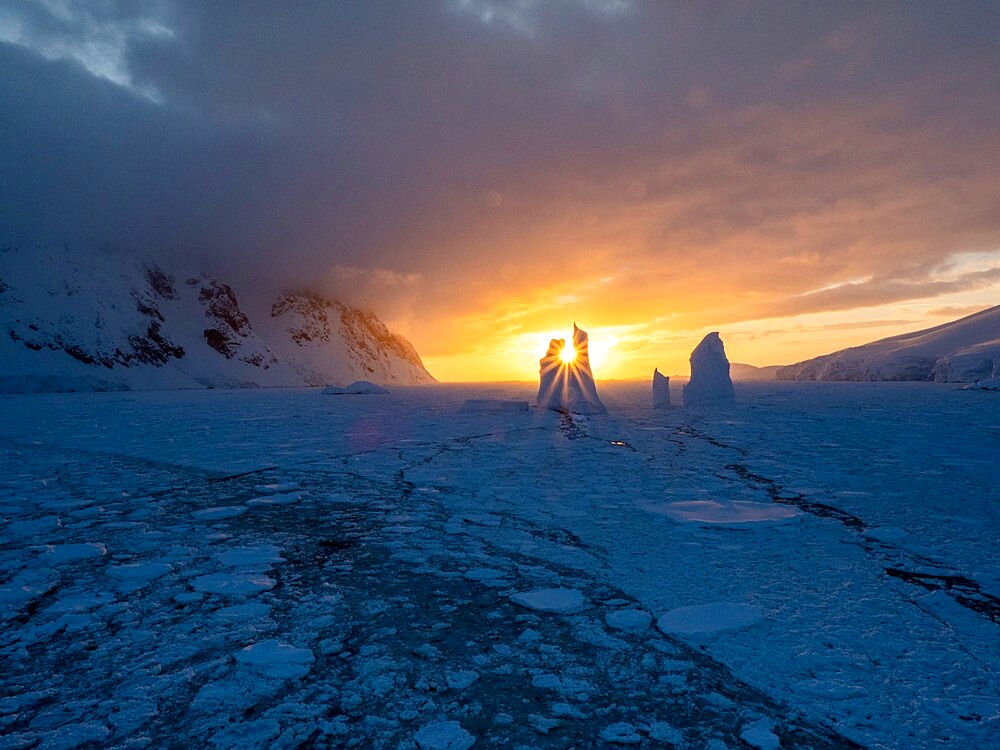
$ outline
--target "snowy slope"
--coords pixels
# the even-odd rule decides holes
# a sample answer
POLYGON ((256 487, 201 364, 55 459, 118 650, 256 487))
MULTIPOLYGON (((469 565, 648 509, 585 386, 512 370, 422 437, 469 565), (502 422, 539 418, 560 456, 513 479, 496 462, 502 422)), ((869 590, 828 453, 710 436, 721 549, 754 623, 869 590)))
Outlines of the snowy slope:
POLYGON ((734 381, 750 381, 775 380, 777 371, 783 368, 781 365, 772 365, 759 367, 753 365, 738 363, 731 363, 731 376, 734 381))
POLYGON ((1000 305, 937 327, 884 339, 801 362, 779 369, 777 377, 783 380, 853 380, 973 382, 998 374, 1000 367, 1000 305))
POLYGON ((64 250, 46 253, 9 249, 0 251, 0 367, 0 391, 36 391, 288 386, 345 384, 361 378, 394 385, 434 382, 410 343, 392 333, 373 315, 314 295, 279 293, 273 305, 249 315, 236 290, 220 280, 205 274, 176 275, 154 264, 142 265, 117 253, 100 253, 80 261, 64 250))

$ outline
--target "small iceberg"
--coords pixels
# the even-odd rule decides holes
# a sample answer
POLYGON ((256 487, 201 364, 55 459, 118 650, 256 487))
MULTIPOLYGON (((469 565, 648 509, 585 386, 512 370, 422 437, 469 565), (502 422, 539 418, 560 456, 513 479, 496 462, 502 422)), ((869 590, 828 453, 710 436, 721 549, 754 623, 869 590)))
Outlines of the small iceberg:
POLYGON ((652 375, 652 405, 654 409, 671 407, 669 384, 669 378, 660 373, 657 367, 652 375))
POLYGON ((735 395, 730 373, 730 364, 725 352, 724 344, 718 332, 712 332, 705 336, 690 356, 691 373, 690 380, 683 388, 684 407, 693 406, 731 404, 735 403, 735 395))
POLYGON ((369 381, 356 381, 345 387, 330 385, 325 386, 322 391, 322 395, 365 395, 386 394, 390 393, 387 389, 369 381))

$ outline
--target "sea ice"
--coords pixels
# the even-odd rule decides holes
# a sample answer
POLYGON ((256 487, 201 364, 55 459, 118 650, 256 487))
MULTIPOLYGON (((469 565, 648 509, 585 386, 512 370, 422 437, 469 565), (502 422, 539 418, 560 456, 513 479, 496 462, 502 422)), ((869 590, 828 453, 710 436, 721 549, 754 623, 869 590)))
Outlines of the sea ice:
POLYGON ((197 577, 191 582, 194 590, 228 596, 240 596, 258 593, 272 588, 276 584, 275 580, 265 575, 246 573, 214 573, 197 577))
POLYGON ((669 386, 669 378, 661 374, 657 367, 654 371, 652 378, 652 404, 653 408, 666 408, 671 406, 669 386))
POLYGON ((503 578, 507 575, 504 571, 496 569, 482 567, 467 570, 463 573, 463 577, 467 580, 485 582, 495 582, 503 578))
POLYGON ((246 512, 247 508, 244 506, 217 506, 194 511, 191 516, 200 520, 221 520, 236 517, 246 512))
POLYGON ((296 503, 305 498, 305 493, 301 491, 294 491, 290 492, 280 493, 256 497, 250 500, 246 503, 251 506, 274 505, 288 505, 296 503))
POLYGON ((467 750, 475 744, 477 738, 462 728, 461 724, 456 721, 440 721, 425 725, 413 736, 419 750, 467 750))
POLYGON ((553 588, 551 589, 540 589, 512 594, 509 598, 516 603, 529 609, 545 612, 568 614, 579 612, 586 608, 586 602, 582 593, 576 589, 553 588))
POLYGON ((626 722, 620 722, 609 725, 602 730, 600 736, 602 740, 613 744, 630 745, 636 745, 642 743, 642 738, 639 734, 635 726, 626 722))
POLYGON ((55 564, 79 560, 103 557, 107 551, 104 545, 99 543, 67 543, 69 544, 47 545, 46 550, 46 563, 55 564))
POLYGON ((284 493, 293 491, 298 489, 298 485, 294 483, 265 483, 267 484, 256 485, 253 489, 257 492, 267 494, 284 493))
POLYGON ((272 638, 246 647, 236 653, 236 659, 238 663, 245 665, 265 677, 276 679, 294 679, 306 676, 316 659, 311 650, 296 647, 272 638))
POLYGON ((231 567, 254 567, 269 566, 275 563, 281 563, 286 561, 280 554, 280 550, 277 546, 265 544, 260 546, 232 548, 216 554, 216 558, 225 565, 231 567))
POLYGON ((141 562, 115 566, 108 569, 108 575, 118 580, 118 587, 126 593, 131 593, 148 585, 151 581, 172 571, 173 567, 169 563, 157 562, 141 562))
POLYGON ((365 395, 388 394, 389 390, 369 381, 356 381, 345 387, 326 385, 322 391, 322 395, 365 395))
POLYGON ((266 747, 271 746, 273 742, 281 733, 281 726, 275 719, 263 718, 233 724, 214 734, 211 738, 212 745, 223 750, 227 750, 231 748, 266 747))
POLYGON ((652 616, 643 610, 635 609, 624 609, 611 612, 605 616, 605 620, 609 627, 627 632, 636 633, 644 632, 648 628, 652 621, 652 616))
POLYGON ((607 410, 599 399, 590 365, 588 335, 574 324, 574 329, 572 346, 575 351, 575 357, 569 362, 564 361, 562 356, 567 345, 564 339, 552 339, 545 356, 540 360, 540 384, 537 399, 539 405, 553 410, 570 413, 589 414, 605 414, 607 410))
POLYGON ((692 500, 657 504, 645 506, 648 511, 669 517, 677 521, 707 524, 740 524, 788 521, 801 515, 800 510, 788 505, 742 501, 721 502, 714 500, 692 500))
POLYGON ((449 688, 457 690, 461 690, 470 686, 480 678, 477 672, 466 670, 446 672, 446 681, 449 688))
POLYGON ((465 401, 460 408, 460 413, 510 413, 527 412, 529 409, 529 402, 509 399, 492 399, 484 398, 482 399, 469 399, 465 401))
POLYGON ((706 635, 728 630, 745 628, 758 624, 764 620, 762 608, 753 605, 725 602, 674 608, 661 616, 657 622, 657 628, 666 635, 706 635))
POLYGON ((658 742, 665 743, 669 745, 680 746, 684 744, 684 736, 682 732, 663 720, 650 723, 648 732, 650 738, 658 742))
POLYGON ((694 350, 690 356, 691 374, 690 381, 683 387, 683 401, 685 406, 724 404, 731 404, 735 402, 734 388, 730 375, 730 364, 726 356, 723 342, 717 331, 708 334, 694 350))
POLYGON ((743 728, 740 734, 740 738, 750 746, 759 750, 779 750, 781 743, 779 738, 773 733, 772 729, 774 725, 772 721, 766 718, 762 718, 743 728))

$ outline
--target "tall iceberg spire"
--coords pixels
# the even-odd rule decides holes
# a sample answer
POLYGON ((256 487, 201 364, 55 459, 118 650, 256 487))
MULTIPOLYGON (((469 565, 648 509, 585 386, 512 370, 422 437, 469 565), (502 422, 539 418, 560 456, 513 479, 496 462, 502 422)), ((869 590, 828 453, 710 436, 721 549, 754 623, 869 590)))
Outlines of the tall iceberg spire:
POLYGON ((723 342, 717 331, 707 334, 690 356, 691 372, 690 381, 683 387, 683 400, 685 406, 700 405, 727 404, 735 403, 735 395, 730 373, 730 364, 726 356, 723 342))
POLYGON ((671 406, 669 386, 669 378, 660 373, 656 367, 652 377, 652 402, 653 408, 667 408, 671 406))
POLYGON ((607 410, 599 399, 590 366, 588 337, 586 333, 574 324, 571 356, 563 356, 568 344, 562 339, 552 339, 545 356, 540 360, 540 384, 537 401, 540 406, 558 411, 585 414, 604 414, 607 410))

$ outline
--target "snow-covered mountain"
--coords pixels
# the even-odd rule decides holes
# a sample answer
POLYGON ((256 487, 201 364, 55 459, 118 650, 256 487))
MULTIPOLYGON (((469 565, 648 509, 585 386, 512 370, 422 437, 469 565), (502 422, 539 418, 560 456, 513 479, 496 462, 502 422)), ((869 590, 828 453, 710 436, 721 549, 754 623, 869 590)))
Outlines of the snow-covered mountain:
POLYGON ((733 381, 768 381, 775 380, 777 371, 781 369, 781 365, 756 366, 748 364, 738 363, 731 363, 730 368, 731 377, 733 381))
POLYGON ((41 252, 7 248, 0 251, 0 391, 29 391, 281 386, 344 384, 361 379, 387 384, 411 385, 434 381, 410 343, 392 332, 374 315, 307 292, 278 293, 271 304, 245 304, 244 297, 223 281, 203 273, 178 275, 155 264, 142 264, 117 253, 97 253, 83 260, 66 251, 41 252))
POLYGON ((1000 305, 933 328, 884 339, 818 357, 781 368, 776 377, 785 380, 860 380, 962 382, 971 383, 1000 374, 1000 305))

